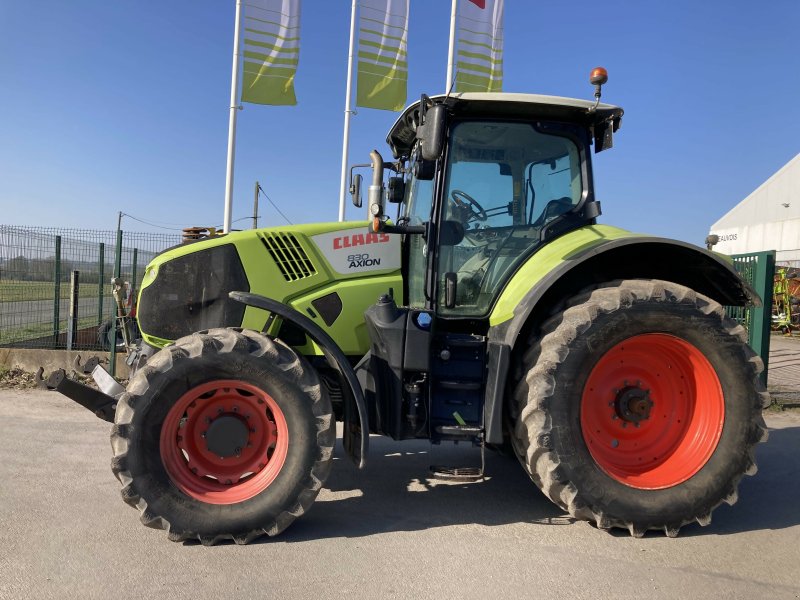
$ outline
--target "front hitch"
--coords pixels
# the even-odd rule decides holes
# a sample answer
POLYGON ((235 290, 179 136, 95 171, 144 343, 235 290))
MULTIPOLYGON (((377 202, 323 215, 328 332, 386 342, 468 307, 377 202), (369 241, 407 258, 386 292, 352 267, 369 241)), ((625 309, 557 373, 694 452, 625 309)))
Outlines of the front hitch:
MULTIPOLYGON (((57 391, 94 413, 100 419, 113 423, 118 398, 107 394, 102 391, 68 378, 64 369, 57 369, 45 380, 41 380, 40 387, 57 391)), ((98 369, 113 380, 101 366, 97 365, 91 373, 97 382, 98 369)), ((124 391, 123 387, 114 381, 116 386, 113 391, 124 391)))

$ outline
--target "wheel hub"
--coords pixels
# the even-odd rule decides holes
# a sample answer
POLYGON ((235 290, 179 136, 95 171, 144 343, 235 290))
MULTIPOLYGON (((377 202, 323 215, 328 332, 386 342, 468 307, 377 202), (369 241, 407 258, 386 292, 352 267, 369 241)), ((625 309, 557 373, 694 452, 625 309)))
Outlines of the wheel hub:
POLYGON ((242 419, 233 415, 222 415, 211 422, 205 436, 208 451, 221 458, 228 458, 232 456, 241 456, 242 450, 247 445, 249 434, 249 429, 242 419))
POLYGON ((617 392, 614 404, 616 415, 621 419, 628 422, 637 424, 644 420, 649 419, 653 402, 650 397, 650 390, 639 387, 638 384, 634 386, 626 385, 617 392))
POLYGON ((713 366, 696 346, 679 337, 661 333, 641 333, 624 340, 607 350, 599 359, 587 377, 581 400, 580 419, 584 442, 596 464, 612 478, 631 487, 651 490, 668 488, 686 481, 702 469, 714 451, 720 439, 725 412, 725 402, 719 379, 713 366))
POLYGON ((282 411, 273 398, 263 390, 243 381, 231 380, 215 380, 190 389, 176 401, 164 421, 160 436, 160 451, 164 466, 173 483, 187 495, 211 504, 230 504, 247 500, 267 488, 278 475, 288 452, 288 426, 282 411))

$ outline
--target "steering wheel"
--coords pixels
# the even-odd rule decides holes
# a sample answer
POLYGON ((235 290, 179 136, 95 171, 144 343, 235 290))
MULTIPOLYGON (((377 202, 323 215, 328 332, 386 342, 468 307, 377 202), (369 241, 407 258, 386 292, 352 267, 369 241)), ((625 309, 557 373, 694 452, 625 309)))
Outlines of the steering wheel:
POLYGON ((461 190, 453 189, 450 194, 453 201, 459 209, 465 211, 468 215, 465 221, 469 223, 473 221, 486 221, 488 216, 484 208, 473 198, 468 194, 461 190))

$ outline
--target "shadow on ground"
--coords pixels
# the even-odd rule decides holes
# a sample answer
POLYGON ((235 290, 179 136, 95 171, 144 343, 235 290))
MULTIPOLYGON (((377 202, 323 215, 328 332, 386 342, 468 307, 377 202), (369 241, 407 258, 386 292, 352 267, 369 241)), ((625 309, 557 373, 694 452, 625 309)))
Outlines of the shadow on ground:
POLYGON ((544 497, 523 471, 516 458, 486 452, 486 480, 473 483, 457 483, 436 481, 430 476, 429 468, 432 463, 454 466, 477 466, 481 458, 477 449, 450 445, 432 446, 425 442, 395 442, 374 436, 370 441, 370 452, 367 465, 361 472, 353 466, 338 446, 333 468, 326 486, 333 494, 322 494, 309 513, 294 523, 279 539, 289 542, 334 537, 362 537, 390 531, 415 531, 453 525, 473 524, 489 526, 526 522, 547 525, 564 525, 573 521, 544 497))
POLYGON ((715 511, 712 523, 708 528, 693 527, 686 532, 695 535, 705 533, 723 535, 759 530, 775 530, 800 525, 800 427, 789 427, 769 430, 769 441, 757 447, 756 460, 759 470, 754 477, 743 477, 739 487, 739 501, 731 507, 723 505, 715 511))
MULTIPOLYGON (((327 486, 333 494, 323 494, 309 513, 294 523, 279 539, 286 542, 296 542, 336 537, 361 537, 392 531, 415 531, 454 525, 494 526, 512 523, 528 523, 546 526, 569 525, 574 521, 546 498, 529 479, 514 458, 487 453, 487 480, 468 484, 442 483, 431 479, 428 469, 431 463, 463 463, 467 452, 475 465, 477 451, 448 447, 432 447, 423 442, 397 443, 380 438, 372 438, 368 467, 359 472, 339 450, 327 486)), ((714 513, 711 526, 688 525, 681 530, 681 537, 733 534, 748 531, 781 529, 800 525, 800 426, 771 430, 769 442, 759 445, 756 453, 759 471, 755 477, 743 477, 739 489, 739 501, 733 506, 721 505, 714 513)), ((648 537, 663 537, 660 532, 649 532, 648 537)), ((627 537, 627 532, 614 530, 613 534, 627 537)))
MULTIPOLYGON (((758 530, 777 530, 800 525, 800 427, 770 429, 768 442, 757 445, 756 454, 757 472, 755 476, 743 476, 739 486, 739 499, 732 507, 722 503, 713 513, 711 524, 705 527, 693 524, 681 528, 680 537, 688 537, 710 535, 727 535, 758 530)), ((627 537, 627 532, 613 529, 612 534, 618 537, 627 537)), ((645 537, 661 537, 661 532, 649 531, 645 537)))

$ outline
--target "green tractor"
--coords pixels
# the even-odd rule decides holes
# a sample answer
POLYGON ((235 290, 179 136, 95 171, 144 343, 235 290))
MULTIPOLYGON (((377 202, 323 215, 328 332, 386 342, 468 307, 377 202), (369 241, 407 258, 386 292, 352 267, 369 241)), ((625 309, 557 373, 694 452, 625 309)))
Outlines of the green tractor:
MULTIPOLYGON (((596 222, 602 211, 593 186, 591 153, 610 148, 624 111, 599 101, 603 72, 595 72, 596 101, 511 93, 468 93, 422 98, 404 111, 387 135, 392 162, 373 150, 366 221, 253 229, 210 238, 169 249, 148 264, 140 292, 137 318, 142 340, 129 359, 133 373, 126 389, 96 369, 100 392, 63 378, 52 385, 112 423, 113 470, 122 485, 123 500, 139 511, 144 525, 167 530, 169 539, 246 543, 262 535, 275 536, 310 508, 330 471, 338 420, 345 450, 359 468, 366 463, 370 433, 401 440, 460 441, 491 450, 513 449, 526 472, 543 493, 572 517, 640 536, 653 529, 674 537, 686 523, 707 525, 720 502, 735 503, 740 477, 755 473, 753 446, 768 436, 761 413, 769 398, 758 378, 764 364, 747 346, 744 329, 726 317, 723 305, 743 306, 760 300, 723 257, 683 242, 635 234, 596 222)), ((480 478, 482 470, 456 469, 434 475, 480 478)), ((361 176, 352 177, 353 202, 361 207, 361 176)))

